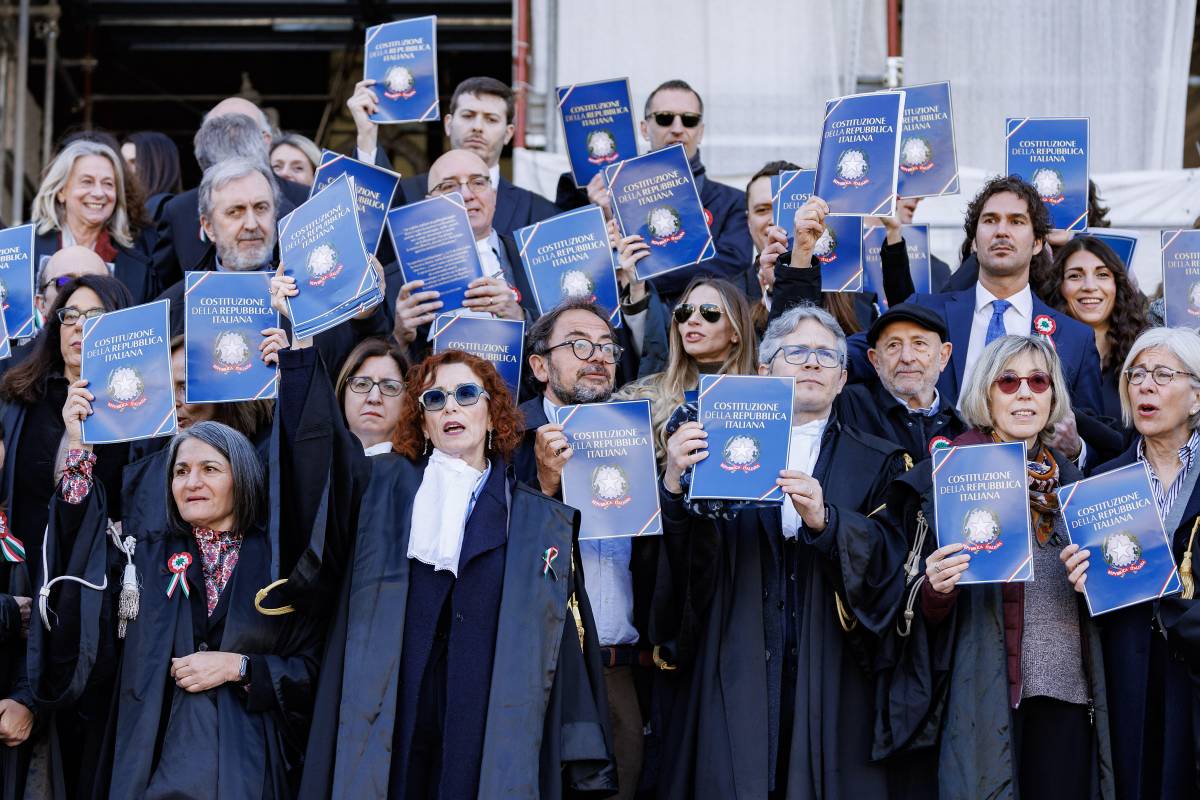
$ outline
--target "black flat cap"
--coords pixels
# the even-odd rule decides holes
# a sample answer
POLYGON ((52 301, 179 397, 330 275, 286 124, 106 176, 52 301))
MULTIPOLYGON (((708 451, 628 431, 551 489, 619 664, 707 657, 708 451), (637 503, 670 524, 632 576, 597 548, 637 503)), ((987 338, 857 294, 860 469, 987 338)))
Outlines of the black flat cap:
POLYGON ((881 333, 889 325, 898 321, 908 321, 914 323, 923 328, 936 333, 943 342, 948 340, 948 333, 946 325, 940 314, 933 310, 914 303, 905 302, 893 306, 876 320, 867 333, 867 340, 870 347, 874 348, 881 333))

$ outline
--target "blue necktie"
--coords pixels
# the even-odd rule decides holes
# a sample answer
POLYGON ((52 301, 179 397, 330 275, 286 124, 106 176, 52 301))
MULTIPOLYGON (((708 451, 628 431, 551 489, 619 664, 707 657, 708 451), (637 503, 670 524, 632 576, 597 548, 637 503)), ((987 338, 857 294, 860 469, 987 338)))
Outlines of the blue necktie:
POLYGON ((985 339, 985 346, 989 344, 996 339, 1006 335, 1006 331, 1003 318, 1006 311, 1012 305, 1009 301, 996 299, 992 301, 993 312, 988 324, 985 339))

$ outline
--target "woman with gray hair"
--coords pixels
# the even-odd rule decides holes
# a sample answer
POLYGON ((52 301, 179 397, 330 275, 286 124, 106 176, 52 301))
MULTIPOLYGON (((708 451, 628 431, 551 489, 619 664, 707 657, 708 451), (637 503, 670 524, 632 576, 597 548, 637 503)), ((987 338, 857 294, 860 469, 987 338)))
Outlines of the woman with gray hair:
POLYGON ((1042 337, 1004 335, 985 347, 960 397, 960 413, 972 428, 954 440, 954 446, 1021 441, 1026 446, 1029 507, 1033 536, 1033 580, 1023 583, 957 585, 972 558, 958 541, 937 548, 927 523, 934 520, 931 461, 923 462, 895 483, 887 505, 905 527, 911 548, 907 565, 910 583, 893 642, 894 666, 881 681, 888 699, 877 728, 876 756, 903 754, 910 765, 924 762, 925 774, 936 774, 940 797, 1011 797, 1018 786, 1020 798, 1113 798, 1108 712, 1099 637, 1081 597, 1074 593, 1057 559, 1068 539, 1058 507, 1056 489, 1083 477, 1068 459, 1048 446, 1056 425, 1070 411, 1068 390, 1054 346, 1042 337), (928 708, 913 708, 917 697, 928 697, 928 708))
MULTIPOLYGON (((1193 557, 1196 533, 1200 525, 1200 469, 1196 463, 1200 440, 1200 337, 1191 329, 1159 327, 1144 332, 1133 343, 1118 380, 1123 420, 1137 431, 1136 440, 1124 454, 1094 470, 1098 474, 1141 461, 1147 468, 1157 509, 1169 536, 1184 588, 1181 594, 1124 608, 1106 615, 1100 632, 1108 681, 1117 795, 1122 798, 1196 797, 1200 788, 1200 699, 1194 687, 1195 664, 1200 663, 1200 608, 1195 599, 1193 557)), ((1070 544, 1062 553, 1071 582, 1082 592, 1087 579, 1091 552, 1070 544)))
POLYGON ((65 576, 44 586, 42 622, 30 635, 30 682, 41 709, 69 704, 116 685, 114 713, 99 715, 106 747, 90 778, 96 784, 79 793, 114 797, 271 798, 290 797, 305 739, 318 661, 321 615, 283 613, 286 609, 262 609, 259 591, 276 577, 280 555, 277 537, 267 534, 267 475, 253 444, 236 430, 215 421, 196 422, 172 438, 159 479, 166 496, 166 519, 159 524, 127 525, 117 532, 108 522, 108 502, 103 485, 91 479, 96 457, 81 439, 81 422, 91 411, 92 396, 83 385, 73 386, 63 411, 69 446, 66 472, 52 502, 46 551, 47 574, 65 576))

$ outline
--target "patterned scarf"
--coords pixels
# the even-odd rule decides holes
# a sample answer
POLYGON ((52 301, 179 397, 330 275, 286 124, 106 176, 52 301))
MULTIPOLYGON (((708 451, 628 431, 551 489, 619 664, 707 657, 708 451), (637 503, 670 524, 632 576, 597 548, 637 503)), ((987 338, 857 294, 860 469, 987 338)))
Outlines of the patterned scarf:
POLYGON ((211 616, 238 560, 243 536, 229 532, 220 532, 205 528, 193 527, 193 532, 201 557, 203 574, 206 591, 207 613, 211 616))
MULTIPOLYGON (((1056 491, 1059 485, 1059 469, 1056 461, 1048 448, 1039 443, 1032 459, 1027 461, 1027 473, 1031 515, 1031 522, 1038 545, 1042 547, 1049 543, 1053 535, 1054 523, 1059 513, 1060 507, 1056 491)), ((997 443, 1003 441, 992 431, 992 440, 997 443)))

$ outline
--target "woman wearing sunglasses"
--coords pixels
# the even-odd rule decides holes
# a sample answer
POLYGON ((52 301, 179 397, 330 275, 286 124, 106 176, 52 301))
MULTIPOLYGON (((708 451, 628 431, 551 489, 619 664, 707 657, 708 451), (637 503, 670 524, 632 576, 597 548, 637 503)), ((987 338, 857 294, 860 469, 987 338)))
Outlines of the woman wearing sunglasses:
POLYGON ((960 396, 960 412, 972 428, 954 440, 954 446, 1019 441, 1026 445, 1029 510, 1033 533, 1033 580, 1023 583, 956 585, 972 559, 959 542, 936 548, 936 533, 927 526, 934 519, 930 460, 922 463, 894 483, 888 507, 904 524, 913 550, 907 604, 898 617, 900 665, 888 674, 889 699, 884 715, 889 739, 877 737, 876 751, 903 752, 899 759, 936 778, 941 797, 998 797, 1013 794, 1014 782, 1022 799, 1112 797, 1108 712, 1099 637, 1081 597, 1074 593, 1058 559, 1068 540, 1058 509, 1056 490, 1083 477, 1071 461, 1045 444, 1068 409, 1069 396, 1055 349, 1040 337, 1003 336, 985 347, 960 396), (930 697, 930 708, 914 708, 913 697, 930 697), (925 557, 923 576, 916 573, 922 553, 925 557))
MULTIPOLYGON (((1200 464, 1196 463, 1200 432, 1200 336, 1185 328, 1153 328, 1135 339, 1124 362, 1120 380, 1123 420, 1138 433, 1132 446, 1120 457, 1095 469, 1096 474, 1140 461, 1150 472, 1157 508, 1172 542, 1174 555, 1185 584, 1185 592, 1151 603, 1142 603, 1104 615, 1101 633, 1108 690, 1117 797, 1139 799, 1196 797, 1200 783, 1197 756, 1200 752, 1200 698, 1195 689, 1195 665, 1200 662, 1200 609, 1195 600, 1193 559, 1200 520, 1200 464)), ((1086 583, 1092 553, 1070 544, 1062 553, 1071 580, 1080 592, 1086 583)), ((1095 570, 1106 567, 1099 557, 1095 570)))
POLYGON ((392 451, 392 440, 400 420, 404 387, 404 376, 408 366, 407 358, 401 350, 378 338, 369 338, 358 344, 349 354, 336 382, 336 393, 347 427, 360 440, 367 455, 372 456, 392 451))
POLYGON ((748 302, 744 294, 729 282, 712 277, 698 277, 691 280, 674 309, 670 326, 667 368, 628 385, 619 392, 617 399, 650 399, 656 449, 660 461, 665 457, 665 426, 673 411, 685 401, 684 393, 698 388, 700 374, 757 374, 756 351, 757 343, 748 302))

